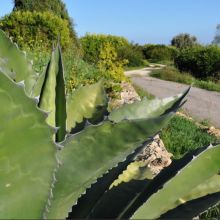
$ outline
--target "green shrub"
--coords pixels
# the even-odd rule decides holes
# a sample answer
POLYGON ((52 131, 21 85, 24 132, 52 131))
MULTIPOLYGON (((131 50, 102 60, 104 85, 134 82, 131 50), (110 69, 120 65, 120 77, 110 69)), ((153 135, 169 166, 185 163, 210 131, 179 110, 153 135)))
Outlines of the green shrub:
POLYGON ((104 44, 108 43, 116 49, 117 52, 118 48, 129 45, 129 43, 125 38, 116 36, 99 34, 86 34, 85 36, 80 39, 81 44, 84 52, 84 60, 92 64, 97 64, 99 60, 99 56, 104 44))
POLYGON ((164 45, 145 45, 143 48, 143 52, 145 59, 150 60, 153 62, 164 61, 172 61, 174 58, 177 52, 177 49, 173 47, 164 45))
POLYGON ((14 6, 13 11, 27 11, 34 12, 32 11, 43 12, 50 12, 54 14, 63 19, 68 21, 68 26, 70 30, 71 39, 73 40, 75 45, 79 48, 79 42, 77 38, 77 35, 74 29, 74 26, 73 21, 68 14, 68 12, 65 5, 62 0, 18 0, 14 0, 14 6))
POLYGON ((165 80, 177 82, 187 84, 191 84, 196 87, 204 89, 211 91, 216 91, 220 92, 220 84, 209 80, 203 80, 197 79, 187 72, 180 72, 177 68, 168 66, 162 69, 156 70, 154 70, 150 75, 150 76, 165 80))
POLYGON ((50 49, 52 47, 54 40, 55 42, 60 34, 60 41, 63 48, 68 47, 72 44, 71 41, 70 31, 68 21, 57 16, 50 12, 42 12, 16 11, 2 18, 0 22, 0 28, 6 32, 14 41, 18 43, 19 46, 23 48, 32 50, 36 48, 46 49, 50 49))
POLYGON ((167 66, 169 67, 162 68, 164 69, 155 70, 150 74, 151 76, 165 80, 178 82, 180 83, 191 84, 193 82, 193 78, 190 74, 185 72, 181 73, 176 68, 167 66))
MULTIPOLYGON (((67 76, 66 74, 67 82, 67 89, 69 93, 71 91, 82 86, 92 84, 96 82, 100 79, 101 79, 104 74, 99 70, 98 69, 82 60, 82 59, 75 57, 76 58, 72 58, 72 62, 69 68, 64 68, 67 69, 67 76)), ((64 64, 66 63, 65 54, 64 56, 64 64)))
POLYGON ((13 10, 31 11, 44 12, 49 11, 62 18, 68 20, 69 18, 68 12, 67 12, 65 4, 60 0, 20 0, 14 0, 14 6, 13 10))
MULTIPOLYGON (((189 89, 179 95, 161 100, 145 100, 131 104, 126 104, 112 112, 107 112, 108 99, 105 94, 102 81, 94 85, 84 87, 66 96, 64 73, 61 50, 59 44, 52 52, 46 73, 39 76, 31 69, 31 65, 21 51, 0 31, 0 60, 7 60, 7 64, 1 62, 0 81, 0 111, 1 131, 0 178, 1 206, 0 219, 7 219, 104 219, 108 218, 117 219, 129 219, 134 214, 134 219, 156 219, 162 216, 169 220, 175 212, 175 218, 191 219, 218 202, 219 196, 220 145, 210 145, 196 150, 174 162, 155 177, 149 168, 149 163, 142 165, 138 162, 137 176, 127 174, 130 180, 111 188, 111 186, 145 149, 146 145, 153 141, 152 137, 164 128, 175 112, 182 104, 189 89), (183 204, 186 211, 190 201, 196 199, 200 200, 195 209, 182 213, 178 206, 183 204), (12 138, 13 134, 17 138, 12 138)), ((143 160, 148 163, 149 158, 143 160)))
POLYGON ((174 61, 176 66, 177 66, 180 71, 186 71, 192 73, 195 77, 200 78, 206 78, 211 77, 216 78, 219 76, 220 68, 220 48, 216 46, 196 46, 194 47, 185 49, 180 51, 177 56, 176 56, 174 61))
POLYGON ((198 44, 197 39, 195 36, 190 36, 192 35, 185 33, 181 33, 183 34, 180 34, 174 37, 171 41, 171 45, 176 47, 180 49, 182 49, 194 46, 197 44, 198 44))
POLYGON ((128 62, 127 66, 130 67, 136 67, 145 65, 145 62, 142 50, 142 48, 137 45, 131 44, 127 45, 126 45, 120 48, 119 48, 118 52, 118 56, 120 60, 124 60, 122 59, 128 60, 128 62))
POLYGON ((109 79, 107 80, 112 80, 117 83, 122 81, 125 80, 124 71, 123 66, 127 64, 127 60, 122 60, 119 58, 117 53, 118 49, 124 46, 129 44, 127 40, 125 38, 114 36, 109 35, 105 35, 87 34, 85 37, 81 38, 81 42, 83 51, 84 51, 84 55, 83 57, 85 61, 93 65, 98 68, 101 72, 105 72, 105 74, 104 78, 109 79))

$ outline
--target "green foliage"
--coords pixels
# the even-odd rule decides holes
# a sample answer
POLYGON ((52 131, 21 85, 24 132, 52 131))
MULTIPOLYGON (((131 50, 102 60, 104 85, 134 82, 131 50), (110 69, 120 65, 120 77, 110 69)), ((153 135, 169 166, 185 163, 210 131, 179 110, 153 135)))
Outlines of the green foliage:
POLYGON ((184 155, 190 151, 194 151, 196 147, 201 147, 206 145, 217 140, 216 139, 215 137, 208 134, 206 134, 208 133, 197 126, 191 121, 180 116, 174 116, 176 117, 172 118, 168 126, 162 131, 162 135, 161 137, 168 151, 172 153, 173 154, 175 158, 180 158, 184 155))
POLYGON ((212 80, 203 80, 197 79, 194 77, 189 73, 185 72, 180 72, 177 68, 168 66, 164 68, 159 70, 155 70, 150 73, 150 76, 165 80, 171 81, 192 85, 195 87, 201 88, 204 89, 211 91, 216 91, 220 92, 220 84, 215 82, 212 80))
POLYGON ((144 45, 143 48, 143 52, 145 59, 149 60, 153 62, 164 61, 172 61, 174 58, 177 52, 176 48, 170 46, 162 45, 154 45, 148 44, 150 45, 144 45))
POLYGON ((104 77, 109 80, 109 79, 113 79, 114 82, 120 82, 126 79, 125 78, 123 71, 124 73, 123 67, 128 61, 124 59, 120 60, 118 56, 118 49, 124 46, 129 44, 127 40, 124 38, 115 36, 107 35, 103 35, 87 34, 87 35, 80 39, 84 53, 84 60, 89 63, 96 66, 101 72, 105 72, 105 76, 104 77))
POLYGON ((134 44, 130 44, 128 45, 124 45, 124 46, 119 48, 118 51, 118 56, 120 60, 128 60, 128 62, 127 66, 130 67, 136 67, 143 66, 147 64, 145 60, 144 59, 143 53, 142 51, 142 47, 138 45, 134 44))
POLYGON ((101 79, 105 77, 105 73, 100 70, 92 65, 89 64, 84 61, 80 58, 75 56, 76 57, 70 56, 72 57, 67 56, 66 57, 64 53, 64 61, 66 73, 67 83, 67 92, 70 93, 75 89, 79 88, 82 86, 89 85, 97 82, 101 79), (71 58, 71 60, 66 58, 71 58))
POLYGON ((199 43, 197 43, 197 38, 194 36, 189 35, 191 34, 184 33, 182 34, 180 34, 174 37, 171 41, 171 45, 176 47, 180 49, 182 49, 194 46, 199 43))
MULTIPOLYGON (((193 194, 189 190, 193 190, 197 187, 203 182, 211 178, 219 173, 219 167, 215 164, 220 162, 219 158, 220 148, 218 147, 209 146, 203 149, 202 153, 194 154, 194 157, 190 157, 191 160, 188 165, 179 170, 175 177, 169 181, 155 194, 134 214, 133 218, 138 219, 142 219, 146 216, 151 219, 155 219, 160 217, 164 213, 176 207, 181 204, 181 198, 191 194, 189 200, 193 199, 192 197, 195 196, 194 199, 202 196, 191 195, 193 194), (184 185, 182 184, 190 177, 191 181, 184 185), (209 156, 211 156, 212 160, 209 159, 209 156), (175 189, 175 193, 171 193, 174 191, 175 189)), ((206 195, 207 195, 212 193, 210 189, 206 190, 206 195)))
MULTIPOLYGON (((160 101, 158 106, 158 100, 147 103, 143 101, 138 103, 137 107, 127 105, 116 111, 117 118, 114 114, 104 118, 105 111, 100 106, 104 107, 106 98, 99 84, 89 87, 89 93, 98 97, 87 102, 80 100, 88 93, 86 88, 80 90, 70 97, 74 100, 66 113, 66 109, 63 67, 60 49, 58 46, 53 52, 45 76, 42 74, 35 82, 35 88, 41 89, 40 106, 55 112, 55 126, 61 130, 61 135, 58 131, 56 140, 60 142, 65 135, 66 139, 57 146, 60 151, 56 152, 54 137, 57 129, 47 125, 45 121, 48 114, 37 106, 37 99, 33 99, 27 96, 21 83, 17 83, 3 73, 0 73, 0 117, 1 121, 0 150, 0 177, 1 181, 0 192, 1 196, 0 205, 0 218, 7 219, 15 218, 32 219, 48 218, 59 219, 67 217, 71 206, 75 204, 82 193, 86 191, 85 197, 89 197, 87 201, 79 202, 81 216, 92 218, 104 218, 114 205, 118 207, 106 217, 112 216, 125 218, 129 217, 149 198, 154 201, 155 195, 159 203, 159 207, 153 207, 147 217, 151 215, 154 208, 158 212, 153 214, 159 216, 170 208, 174 208, 173 203, 199 185, 210 178, 218 174, 220 170, 219 163, 220 146, 210 146, 195 152, 174 163, 152 180, 152 183, 145 185, 147 180, 141 180, 141 187, 132 181, 127 183, 132 193, 124 193, 123 187, 119 186, 121 190, 116 195, 116 202, 106 203, 105 195, 112 192, 108 189, 114 181, 133 160, 143 147, 143 143, 151 141, 151 137, 167 124, 174 113, 182 104, 183 99, 188 91, 176 97, 160 101), (78 133, 70 134, 65 128, 66 114, 72 114, 71 109, 77 105, 88 111, 81 111, 81 118, 86 119, 85 129, 78 133), (118 205, 117 195, 125 201, 118 205), (94 125, 89 123, 99 122, 103 118, 104 122, 94 125), (130 182, 138 191, 136 193, 130 186, 130 182), (129 119, 121 118, 123 112, 129 119), (197 177, 192 180, 188 177, 192 176, 197 177), (185 187, 176 187, 184 183, 185 187), (11 138, 14 133, 17 138, 11 138), (169 202, 163 202, 169 197, 169 202), (170 190, 176 188, 175 192, 170 190), (98 183, 93 183, 98 179, 98 183), (85 190, 91 186, 90 190, 85 190), (142 109, 146 108, 146 112, 142 109)), ((14 56, 13 50, 6 53, 9 58, 14 56)), ((206 194, 214 191, 206 185, 206 194)), ((205 197, 199 197, 208 208, 205 197)), ((16 56, 20 59, 23 55, 16 52, 16 56)), ((199 213, 196 208, 193 213, 199 213)))
MULTIPOLYGON (((214 146, 210 145, 199 149, 198 149, 179 160, 173 161, 171 165, 165 169, 153 179, 139 180, 132 180, 127 183, 123 183, 105 192, 105 193, 96 204, 94 208, 88 212, 88 208, 86 217, 89 219, 111 218, 112 219, 127 219, 131 217, 134 219, 156 219, 164 216, 163 213, 167 216, 171 216, 168 210, 176 212, 176 219, 184 218, 185 219, 191 219, 196 216, 210 205, 216 204, 219 200, 218 183, 214 177, 218 175, 219 169, 219 155, 220 145, 214 146), (190 199, 195 198, 199 200, 199 207, 194 200, 194 207, 183 212, 180 210, 178 205, 182 202, 184 205, 188 205, 188 201, 182 201, 187 195, 190 199), (201 190, 201 183, 209 180, 214 182, 215 188, 209 184, 202 186, 206 188, 205 192, 201 190), (213 202, 209 200, 210 196, 214 196, 213 202), (212 194, 217 191, 217 195, 212 194), (207 196, 199 197, 203 194, 207 196), (213 157, 212 161, 209 156, 213 157), (192 173, 195 178, 192 178, 192 173)), ((86 194, 83 201, 81 197, 81 201, 85 204, 78 204, 80 208, 85 208, 86 198, 86 194)), ((73 214, 68 217, 73 217, 77 218, 78 216, 73 214)), ((87 192, 91 194, 91 189, 87 192)), ((78 211, 75 207, 73 211, 78 211)), ((110 172, 109 175, 114 173, 110 172)), ((193 200, 189 200, 190 203, 193 200)))
POLYGON ((57 40, 58 36, 60 36, 60 42, 62 47, 70 47, 71 43, 71 38, 69 26, 68 21, 59 17, 48 11, 44 12, 28 11, 16 11, 8 15, 7 15, 0 20, 0 28, 6 32, 15 42, 17 42, 20 47, 31 50, 38 48, 45 50, 45 47, 48 51, 52 47, 53 43, 57 40))
POLYGON ((59 44, 53 52, 52 51, 51 59, 48 64, 48 66, 45 75, 40 96, 39 105, 39 107, 45 111, 49 112, 49 115, 47 119, 48 124, 52 126, 60 127, 56 135, 56 141, 59 142, 63 141, 65 137, 66 131, 66 106, 65 91, 64 72, 63 68, 61 50, 59 44))
POLYGON ((49 11, 62 18, 68 20, 69 17, 66 8, 65 4, 60 0, 37 0, 39 1, 31 0, 14 0, 14 9, 12 10, 32 11, 36 11, 41 12, 49 11))
POLYGON ((117 51, 121 47, 128 45, 129 43, 126 38, 116 36, 99 34, 86 34, 85 36, 80 39, 81 44, 84 51, 84 60, 92 64, 97 64, 99 60, 99 56, 103 47, 103 45, 108 44, 109 44, 117 51))
POLYGON ((171 115, 167 117, 162 117, 154 119, 147 119, 122 121, 118 123, 104 122, 99 126, 91 126, 85 129, 83 133, 78 133, 67 140, 62 144, 66 147, 58 154, 59 161, 63 164, 58 171, 56 176, 57 180, 53 194, 54 196, 51 202, 51 208, 48 217, 50 219, 61 219, 65 218, 72 205, 76 203, 78 198, 95 180, 121 161, 137 147, 148 137, 154 134, 157 130, 165 125, 171 115), (128 138, 128 130, 130 134, 128 138))
POLYGON ((19 50, 17 46, 18 45, 13 44, 6 36, 5 33, 0 30, 0 48, 1 46, 0 55, 0 70, 2 71, 9 76, 15 81, 17 82, 24 81, 25 86, 25 90, 28 95, 32 95, 32 91, 36 80, 37 79, 37 75, 33 72, 31 64, 26 58, 26 54, 19 50))
POLYGON ((103 120, 103 116, 106 111, 107 107, 107 100, 102 80, 99 82, 93 85, 89 85, 82 87, 75 91, 74 91, 67 96, 67 116, 68 114, 67 123, 67 130, 69 133, 73 129, 75 130, 78 124, 79 126, 79 123, 81 127, 84 127, 87 119, 94 124, 99 122, 103 120))
POLYGON ((193 76, 186 72, 179 72, 179 70, 174 67, 167 66, 162 69, 158 70, 155 70, 150 73, 150 76, 158 78, 165 80, 178 82, 180 83, 191 84, 193 81, 193 76))
POLYGON ((220 24, 218 24, 216 28, 216 34, 213 41, 213 44, 220 44, 220 24))
POLYGON ((185 49, 180 51, 177 56, 176 56, 174 61, 179 70, 189 72, 194 76, 198 78, 206 78, 210 77, 219 79, 220 65, 219 66, 220 61, 220 48, 216 46, 196 46, 194 47, 185 49))
POLYGON ((73 27, 73 22, 71 18, 69 17, 68 12, 65 5, 62 0, 37 0, 39 1, 33 0, 14 0, 14 7, 13 11, 28 11, 32 12, 34 11, 42 13, 43 12, 49 12, 55 15, 64 20, 68 21, 68 27, 70 31, 71 38, 74 42, 75 45, 79 46, 78 43, 77 37, 75 31, 73 27))
POLYGON ((49 196, 54 171, 57 162, 55 157, 56 147, 52 139, 54 132, 45 122, 45 115, 37 109, 35 100, 28 98, 25 94, 22 86, 14 82, 1 72, 0 73, 0 102, 1 106, 0 111, 1 130, 0 141, 0 177, 1 181, 0 190, 0 219, 42 219, 45 208, 46 202, 49 196))
POLYGON ((145 99, 141 101, 138 101, 132 104, 126 104, 124 105, 120 108, 115 110, 110 113, 109 118, 111 121, 116 122, 116 123, 126 119, 127 120, 137 119, 144 118, 153 118, 158 115, 162 115, 164 114, 171 109, 174 109, 179 105, 186 95, 188 93, 189 89, 186 90, 186 91, 178 95, 171 97, 162 99, 158 99, 156 98, 152 100, 145 99))
POLYGON ((146 98, 145 97, 150 100, 155 98, 155 96, 150 93, 146 90, 144 90, 144 89, 140 87, 135 84, 133 84, 133 86, 135 90, 140 97, 142 99, 146 98))
POLYGON ((122 61, 117 60, 117 53, 114 47, 109 43, 104 43, 101 49, 99 56, 99 60, 97 63, 97 67, 102 71, 107 73, 108 74, 104 77, 108 80, 114 79, 113 80, 113 81, 119 83, 126 80, 123 67, 127 62, 126 60, 122 60, 122 61))

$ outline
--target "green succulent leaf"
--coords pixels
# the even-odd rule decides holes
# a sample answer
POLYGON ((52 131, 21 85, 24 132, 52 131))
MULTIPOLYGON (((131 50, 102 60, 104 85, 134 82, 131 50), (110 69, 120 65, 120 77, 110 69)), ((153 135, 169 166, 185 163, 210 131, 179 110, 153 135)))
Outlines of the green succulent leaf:
POLYGON ((1 29, 0 32, 0 71, 4 72, 6 74, 12 79, 17 82, 24 81, 26 94, 33 97, 32 92, 34 84, 35 84, 38 77, 36 73, 32 70, 32 66, 30 62, 27 60, 26 56, 23 52, 19 50, 17 45, 12 42, 5 34, 1 29))
MULTIPOLYGON (((126 211, 127 204, 130 204, 135 199, 136 195, 142 192, 143 188, 145 188, 148 183, 150 180, 144 179, 146 180, 133 180, 129 182, 124 183, 124 182, 115 187, 116 186, 113 187, 109 190, 105 192, 105 193, 99 201, 93 208, 89 214, 88 219, 121 219, 120 215, 125 211, 126 211)), ((149 217, 145 217, 146 220, 149 217)))
POLYGON ((0 219, 41 219, 45 210, 46 202, 50 194, 50 190, 53 178, 54 169, 57 163, 55 157, 56 147, 52 139, 54 132, 45 122, 45 114, 38 109, 37 109, 35 100, 27 97, 22 86, 14 82, 1 72, 0 75, 0 146, 0 215, 0 219))
MULTIPOLYGON (((44 82, 46 73, 48 71, 46 68, 46 72, 41 73, 36 80, 36 81, 33 87, 32 93, 32 97, 39 97, 40 99, 40 96, 44 82)), ((48 64, 47 67, 48 68, 49 68, 48 64)))
POLYGON ((191 200, 181 205, 174 209, 169 211, 160 217, 160 219, 192 219, 200 214, 205 211, 219 203, 220 199, 220 192, 217 192, 212 194, 206 195, 206 196, 191 200))
POLYGON ((88 218, 90 214, 96 205, 102 198, 104 194, 110 187, 113 181, 117 179, 120 174, 125 170, 130 163, 132 163, 135 157, 146 145, 147 144, 152 142, 153 140, 151 137, 148 141, 139 147, 131 154, 127 157, 125 161, 121 162, 115 167, 110 170, 106 173, 100 178, 97 179, 96 183, 92 184, 91 187, 86 190, 85 194, 84 194, 77 200, 77 204, 72 207, 72 211, 69 214, 68 219, 83 219, 88 218))
MULTIPOLYGON (((213 173, 218 173, 219 169, 218 156, 212 158, 212 155, 217 154, 220 148, 220 146, 216 146, 214 147, 208 147, 196 150, 192 155, 192 153, 188 154, 182 159, 175 161, 152 180, 133 180, 127 183, 123 183, 113 187, 105 193, 90 213, 89 218, 94 219, 107 218, 116 219, 125 219, 130 218, 132 214, 136 211, 135 215, 132 217, 135 219, 155 219, 160 217, 165 212, 178 206, 183 197, 179 196, 185 190, 185 194, 189 193, 192 188, 194 188, 193 194, 191 191, 191 199, 211 193, 218 192, 219 188, 218 187, 219 183, 214 183, 209 185, 210 187, 204 185, 200 185, 201 181, 209 179, 209 180, 216 181, 212 176, 211 180, 206 174, 208 170, 213 169, 211 177, 213 173), (174 182, 171 187, 169 192, 162 195, 161 194, 170 183, 174 182), (206 193, 202 192, 198 189, 206 189, 206 193), (204 166, 206 171, 204 178, 203 176, 204 166), (192 180, 191 176, 196 177, 196 180, 192 180), (153 197, 156 197, 157 199, 152 202, 153 197), (213 160, 212 164, 207 162, 213 160), (114 203, 111 202, 114 196, 114 203), (143 204, 143 205, 139 210, 138 208, 143 204), (200 174, 200 166, 202 170, 200 174), (195 176, 194 173, 198 173, 195 176), (174 200, 171 203, 170 200, 174 200)), ((193 211, 196 213, 197 209, 193 211)))
POLYGON ((205 196, 209 194, 212 194, 220 191, 220 175, 215 175, 201 183, 193 189, 186 195, 180 199, 178 200, 179 204, 184 203, 184 202, 199 198, 205 196))
POLYGON ((44 81, 41 92, 39 104, 39 107, 45 111, 47 111, 49 114, 47 121, 51 126, 58 127, 58 131, 56 135, 56 140, 57 142, 61 142, 65 138, 66 130, 66 106, 65 89, 64 76, 62 60, 61 51, 59 44, 52 52, 51 59, 48 64, 48 66, 45 75, 44 81))
POLYGON ((53 193, 53 199, 51 202, 51 206, 48 218, 57 219, 67 218, 68 212, 77 200, 78 197, 93 183, 102 175, 125 158, 149 137, 153 135, 165 125, 173 114, 171 113, 161 117, 152 119, 142 119, 130 121, 126 120, 117 124, 107 121, 98 126, 89 126, 82 132, 72 136, 63 143, 64 147, 59 153, 58 157, 61 164, 56 176, 57 181, 53 193))
POLYGON ((103 117, 106 111, 107 107, 107 103, 108 101, 105 92, 102 79, 99 82, 93 85, 89 85, 82 87, 68 95, 67 100, 67 128, 68 132, 70 132, 79 124, 85 124, 85 119, 88 119, 91 123, 95 124, 103 120, 103 117))
POLYGON ((143 118, 150 118, 159 116, 163 114, 164 114, 172 109, 175 109, 182 101, 189 91, 190 87, 187 90, 180 94, 175 96, 162 99, 158 99, 158 98, 151 100, 147 99, 141 100, 143 101, 138 101, 132 104, 126 104, 120 108, 115 110, 111 112, 108 118, 112 121, 116 122, 120 122, 122 120, 127 119, 129 120, 143 118))
MULTIPOLYGON (((194 155, 191 160, 184 168, 180 169, 176 175, 163 185, 163 188, 159 190, 149 198, 145 204, 141 208, 137 210, 133 217, 134 219, 141 218, 146 218, 154 219, 160 217, 164 213, 171 209, 175 208, 180 204, 181 198, 190 194, 189 192, 199 186, 202 182, 207 180, 216 175, 220 172, 220 144, 215 146, 210 146, 208 147, 198 155, 194 155)), ((164 175, 162 171, 161 176, 159 174, 151 184, 153 185, 157 180, 157 179, 164 175)), ((169 167, 164 170, 173 169, 173 165, 170 169, 169 167)), ((199 195, 194 190, 195 195, 199 195)), ((193 199, 193 192, 191 195, 193 199)))

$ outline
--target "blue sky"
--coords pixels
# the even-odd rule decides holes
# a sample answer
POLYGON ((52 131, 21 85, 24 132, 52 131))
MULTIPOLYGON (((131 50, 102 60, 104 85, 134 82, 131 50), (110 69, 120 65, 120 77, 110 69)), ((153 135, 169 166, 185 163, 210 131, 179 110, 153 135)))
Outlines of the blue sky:
MULTIPOLYGON (((196 36, 200 42, 205 44, 209 43, 213 40, 215 33, 215 29, 220 20, 219 12, 220 6, 220 0, 64 0, 71 17, 73 18, 76 25, 75 27, 79 36, 83 36, 86 32, 93 33, 100 33, 118 35, 127 37, 130 40, 141 44, 146 43, 160 43, 169 44, 172 37, 179 33, 189 33, 196 36)), ((0 17, 10 12, 12 8, 12 0, 1 0, 0 11, 0 17)))

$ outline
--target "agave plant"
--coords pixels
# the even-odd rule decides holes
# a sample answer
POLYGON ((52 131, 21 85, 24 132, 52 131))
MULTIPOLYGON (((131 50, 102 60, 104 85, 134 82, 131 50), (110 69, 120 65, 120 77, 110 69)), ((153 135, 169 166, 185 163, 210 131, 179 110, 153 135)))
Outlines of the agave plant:
POLYGON ((189 153, 181 159, 175 161, 154 178, 149 178, 142 175, 149 167, 139 165, 140 178, 134 178, 129 171, 129 165, 134 163, 136 155, 151 141, 153 136, 165 126, 178 108, 183 104, 189 89, 179 95, 165 99, 143 100, 129 105, 127 104, 112 112, 107 112, 108 100, 101 81, 94 85, 86 86, 67 95, 65 93, 65 85, 61 51, 59 44, 53 51, 45 73, 37 74, 32 71, 31 63, 27 61, 25 54, 0 31, 0 175, 0 219, 21 219, 106 218, 167 218, 174 217, 189 218, 194 217, 219 201, 220 193, 220 145, 210 145, 189 153), (124 171, 130 175, 129 181, 122 180, 120 184, 112 184, 124 171))

